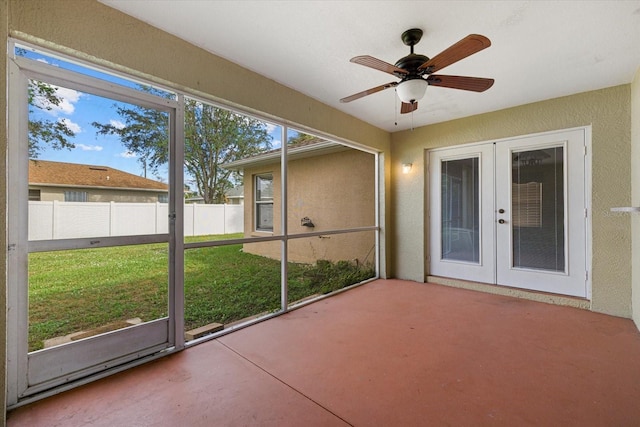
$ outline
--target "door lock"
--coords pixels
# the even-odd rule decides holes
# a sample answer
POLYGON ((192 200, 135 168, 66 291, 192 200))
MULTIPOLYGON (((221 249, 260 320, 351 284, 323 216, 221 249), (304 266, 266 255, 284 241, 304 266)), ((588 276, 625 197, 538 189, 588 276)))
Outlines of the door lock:
POLYGON ((501 214, 504 214, 505 212, 505 210, 504 209, 500 209, 497 211, 501 214))

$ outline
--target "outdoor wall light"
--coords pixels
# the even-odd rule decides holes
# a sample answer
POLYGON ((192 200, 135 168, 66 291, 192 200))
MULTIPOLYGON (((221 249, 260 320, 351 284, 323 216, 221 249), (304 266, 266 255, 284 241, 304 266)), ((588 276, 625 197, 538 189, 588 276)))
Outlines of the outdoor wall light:
POLYGON ((412 164, 410 163, 403 163, 402 166, 402 172, 403 174, 407 174, 411 172, 412 166, 412 164))

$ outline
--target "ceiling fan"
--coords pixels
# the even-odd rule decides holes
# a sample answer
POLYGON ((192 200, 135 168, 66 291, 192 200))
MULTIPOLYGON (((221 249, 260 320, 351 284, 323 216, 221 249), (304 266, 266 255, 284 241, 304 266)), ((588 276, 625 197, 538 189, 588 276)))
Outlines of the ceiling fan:
POLYGON ((441 69, 484 49, 490 46, 491 42, 487 37, 476 34, 469 35, 443 51, 431 59, 424 55, 414 54, 414 47, 420 40, 423 34, 422 30, 415 28, 404 32, 401 37, 404 44, 410 46, 410 54, 398 60, 394 65, 368 55, 354 57, 349 61, 391 74, 401 79, 399 82, 390 82, 352 95, 341 99, 340 102, 347 103, 363 97, 395 86, 397 94, 402 103, 401 108, 401 114, 413 112, 418 108, 418 101, 424 96, 427 86, 437 86, 478 92, 482 92, 490 88, 494 84, 494 79, 484 78, 433 74, 441 69))

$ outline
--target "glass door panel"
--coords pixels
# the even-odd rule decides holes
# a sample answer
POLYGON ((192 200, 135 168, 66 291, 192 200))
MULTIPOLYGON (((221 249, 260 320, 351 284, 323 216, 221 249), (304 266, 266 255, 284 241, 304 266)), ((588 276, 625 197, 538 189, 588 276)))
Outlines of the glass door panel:
POLYGON ((441 237, 442 241, 441 248, 441 258, 447 260, 455 260, 476 263, 480 261, 480 248, 479 175, 479 158, 472 158, 442 161, 441 168, 442 203, 441 210, 441 237))
POLYGON ((512 199, 511 216, 513 259, 513 268, 527 268, 561 272, 565 272, 565 233, 564 220, 565 216, 564 191, 564 147, 552 147, 551 148, 512 152, 512 185, 511 189, 512 199))

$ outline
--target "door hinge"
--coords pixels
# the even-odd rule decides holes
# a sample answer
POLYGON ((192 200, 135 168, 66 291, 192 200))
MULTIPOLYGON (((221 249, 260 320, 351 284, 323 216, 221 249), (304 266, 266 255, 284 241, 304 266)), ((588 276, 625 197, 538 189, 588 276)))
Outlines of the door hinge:
POLYGON ((585 208, 584 211, 584 217, 587 218, 588 218, 588 209, 585 208))
POLYGON ((584 146, 583 147, 583 155, 586 156, 587 154, 587 149, 586 145, 584 146))
POLYGON ((588 282, 589 278, 589 272, 587 271, 585 271, 585 282, 588 282))

